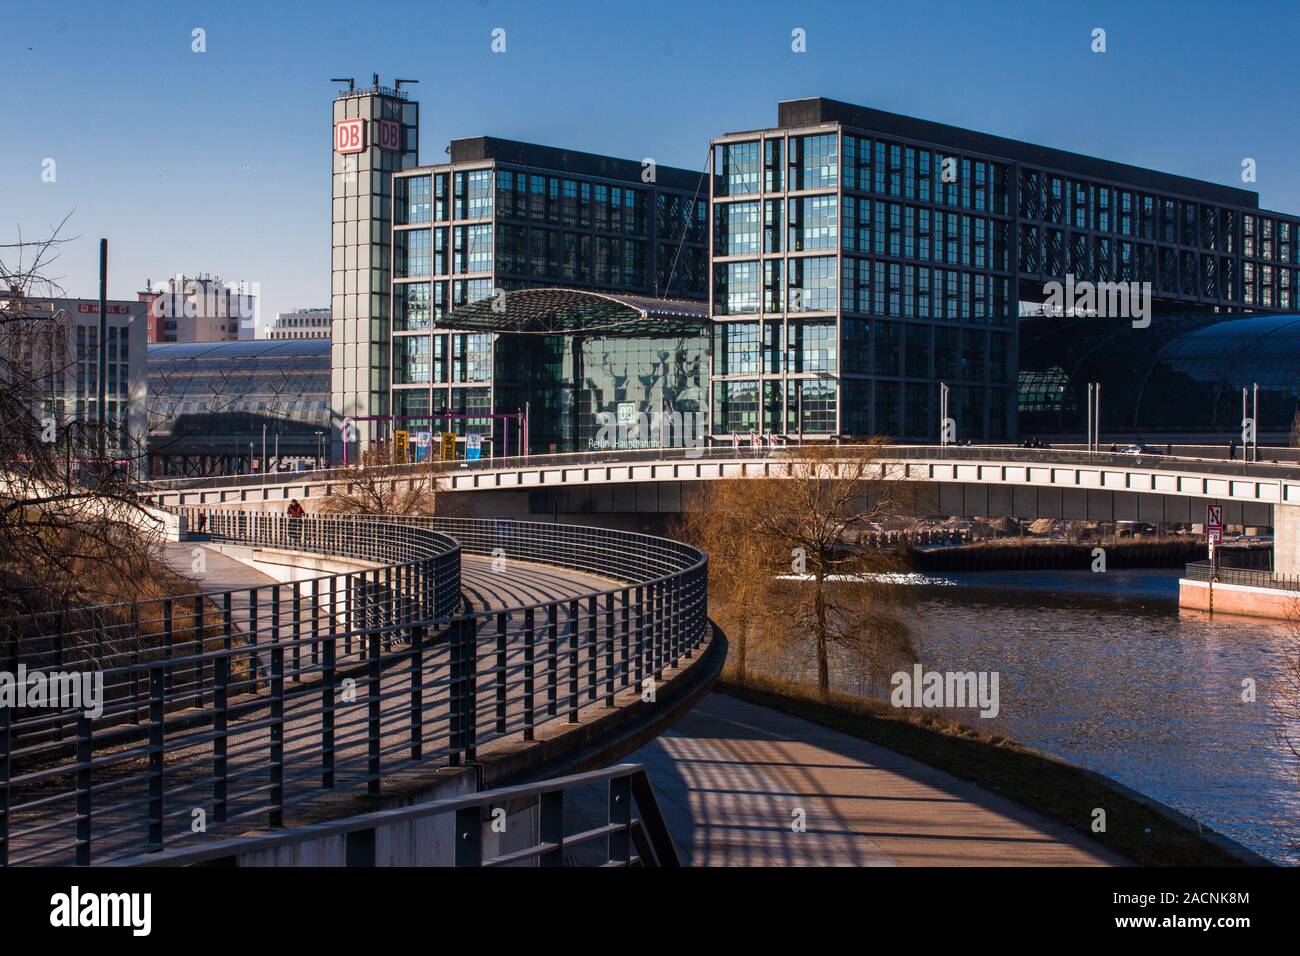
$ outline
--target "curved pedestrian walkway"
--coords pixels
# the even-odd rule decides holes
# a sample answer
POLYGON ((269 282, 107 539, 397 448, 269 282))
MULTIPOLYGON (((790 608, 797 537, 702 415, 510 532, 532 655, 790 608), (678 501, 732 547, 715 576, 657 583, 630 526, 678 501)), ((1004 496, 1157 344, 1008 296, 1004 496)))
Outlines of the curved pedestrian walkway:
MULTIPOLYGON (((487 556, 462 555, 461 590, 471 610, 513 608, 559 600, 610 588, 616 583, 597 576, 558 567, 511 560, 502 568, 487 556)), ((243 806, 257 804, 256 793, 268 785, 263 742, 267 732, 264 712, 251 707, 231 720, 229 775, 246 781, 248 793, 241 799, 232 798, 228 828, 212 823, 206 833, 238 832, 263 820, 243 806)), ((117 813, 101 811, 98 818, 109 835, 96 841, 96 855, 101 859, 130 855, 145 850, 147 831, 137 823, 135 811, 148 805, 149 794, 137 760, 100 772, 95 781, 101 786, 115 779, 114 794, 123 809, 117 813), (120 782, 126 775, 137 775, 135 781, 120 782)), ((170 568, 194 581, 201 593, 210 594, 234 589, 271 588, 278 582, 266 574, 218 550, 193 540, 165 545, 162 556, 170 568), (203 572, 193 572, 195 547, 203 547, 203 572)), ((167 806, 205 808, 211 803, 208 788, 209 745, 203 743, 170 751, 166 754, 167 806)), ((310 758, 321 746, 318 706, 319 690, 291 685, 285 697, 283 731, 285 756, 310 758)), ((364 784, 368 743, 359 718, 349 717, 337 726, 335 785, 339 791, 364 784)), ((41 822, 48 816, 40 809, 11 814, 17 834, 10 839, 10 859, 64 865, 73 862, 71 845, 54 852, 42 848, 41 822)), ((424 679, 429 688, 424 704, 428 725, 446 718, 448 665, 445 654, 430 646, 424 679)), ((408 728, 402 722, 387 719, 377 744, 384 753, 394 754, 408 745, 408 728)), ((377 692, 384 699, 404 699, 410 689, 408 670, 398 667, 377 692)), ((248 633, 250 616, 247 592, 235 592, 231 620, 237 633, 248 633)), ((512 644, 503 664, 513 672, 523 667, 523 649, 512 644)), ((339 653, 339 665, 362 661, 362 647, 358 643, 355 655, 339 653)), ((492 694, 491 675, 484 673, 480 695, 485 702, 492 694)), ((301 611, 304 622, 317 613, 309 603, 301 611)), ((191 836, 172 837, 168 845, 184 845, 191 836)), ((360 695, 370 693, 363 678, 358 678, 360 695)), ((592 652, 583 649, 583 666, 592 652)))
MULTIPOLYGON (((1075 866, 1122 865, 1126 862, 1085 837, 974 784, 890 750, 813 723, 716 692, 683 717, 667 732, 625 760, 644 764, 684 862, 698 866, 1075 866)), ((584 798, 576 811, 591 813, 584 798)))

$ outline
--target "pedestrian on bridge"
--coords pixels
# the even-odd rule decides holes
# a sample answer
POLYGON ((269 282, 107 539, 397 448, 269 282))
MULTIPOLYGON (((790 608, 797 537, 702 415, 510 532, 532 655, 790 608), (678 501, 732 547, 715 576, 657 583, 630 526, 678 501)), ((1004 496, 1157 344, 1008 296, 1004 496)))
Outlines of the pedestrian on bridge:
POLYGON ((302 520, 305 515, 305 511, 297 499, 293 499, 287 509, 287 514, 289 521, 289 535, 292 540, 301 540, 302 532, 302 520))

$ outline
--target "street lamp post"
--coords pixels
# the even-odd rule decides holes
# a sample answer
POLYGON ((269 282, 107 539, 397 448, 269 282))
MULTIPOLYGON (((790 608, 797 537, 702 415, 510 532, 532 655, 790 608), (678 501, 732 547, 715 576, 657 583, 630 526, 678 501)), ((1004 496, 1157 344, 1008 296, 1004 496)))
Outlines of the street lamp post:
POLYGON ((949 417, 949 387, 940 381, 940 441, 941 447, 945 447, 948 443, 947 424, 949 417))
POLYGON ((1254 424, 1253 437, 1254 438, 1253 447, 1252 461, 1258 461, 1258 434, 1260 427, 1258 415, 1258 383, 1253 383, 1252 390, 1252 420, 1254 424))

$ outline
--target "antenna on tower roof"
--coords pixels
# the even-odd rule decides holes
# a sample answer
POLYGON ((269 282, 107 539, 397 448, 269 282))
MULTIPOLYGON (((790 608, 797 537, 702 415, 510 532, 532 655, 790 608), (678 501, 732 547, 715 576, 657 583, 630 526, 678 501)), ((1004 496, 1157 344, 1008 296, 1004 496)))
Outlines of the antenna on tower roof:
POLYGON ((419 80, 409 79, 397 79, 395 82, 395 91, 400 91, 403 84, 418 84, 419 80))
POLYGON ((348 84, 348 91, 352 93, 355 89, 355 85, 354 78, 348 77, 350 78, 331 78, 330 82, 336 82, 340 83, 345 82, 348 84))

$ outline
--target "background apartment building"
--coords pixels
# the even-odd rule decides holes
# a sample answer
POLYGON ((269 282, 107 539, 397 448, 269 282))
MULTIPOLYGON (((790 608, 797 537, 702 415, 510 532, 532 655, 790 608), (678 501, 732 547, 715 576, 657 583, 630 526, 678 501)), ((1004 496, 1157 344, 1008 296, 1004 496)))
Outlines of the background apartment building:
MULTIPOLYGON (((101 349, 98 299, 16 298, 13 292, 0 291, 0 309, 24 319, 21 325, 12 322, 4 331, 3 348, 22 349, 35 381, 47 383, 40 414, 54 420, 60 441, 67 430, 77 429, 72 453, 87 457, 97 453, 101 349)), ((108 300, 106 317, 106 386, 107 456, 125 461, 131 469, 143 469, 147 423, 146 303, 108 300)))
POLYGON ((257 312, 257 298, 248 282, 228 283, 214 275, 202 274, 195 277, 176 276, 157 286, 151 280, 146 282, 146 289, 138 294, 139 300, 147 304, 149 317, 148 340, 150 344, 219 342, 253 338, 257 312))
POLYGON ((277 313, 272 322, 262 328, 260 337, 266 339, 329 339, 331 334, 331 311, 327 308, 309 308, 277 313))

